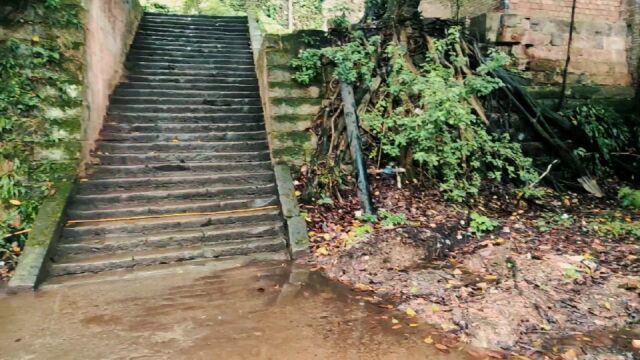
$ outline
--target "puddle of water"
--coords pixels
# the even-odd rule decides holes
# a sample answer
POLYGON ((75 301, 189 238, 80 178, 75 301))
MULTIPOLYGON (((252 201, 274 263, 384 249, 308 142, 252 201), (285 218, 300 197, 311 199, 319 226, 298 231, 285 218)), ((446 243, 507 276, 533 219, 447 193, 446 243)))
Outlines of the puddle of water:
POLYGON ((0 358, 75 359, 149 359, 168 358, 203 359, 467 359, 464 350, 450 348, 447 354, 422 341, 433 332, 424 323, 413 329, 400 317, 402 328, 394 330, 387 310, 365 304, 351 291, 326 279, 317 273, 292 268, 288 265, 271 263, 217 272, 190 270, 177 274, 46 288, 36 293, 0 298, 0 358))

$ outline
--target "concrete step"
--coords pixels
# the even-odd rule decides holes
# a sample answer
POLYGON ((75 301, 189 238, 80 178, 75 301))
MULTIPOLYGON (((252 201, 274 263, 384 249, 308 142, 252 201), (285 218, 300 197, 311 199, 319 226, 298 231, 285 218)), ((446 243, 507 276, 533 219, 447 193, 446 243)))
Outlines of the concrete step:
POLYGON ((158 215, 211 212, 264 207, 269 206, 278 205, 278 198, 274 195, 263 195, 262 197, 238 198, 219 200, 212 200, 208 199, 202 200, 169 200, 150 203, 133 203, 119 204, 114 206, 109 204, 98 206, 94 204, 76 203, 71 204, 67 212, 69 219, 75 220, 98 219, 108 219, 158 215))
POLYGON ((238 40, 249 41, 249 34, 248 27, 223 27, 219 26, 204 28, 203 26, 196 29, 179 28, 155 26, 147 24, 141 24, 138 29, 136 35, 142 36, 146 35, 157 36, 167 36, 171 37, 176 36, 184 36, 192 38, 202 38, 206 40, 216 40, 222 42, 230 40, 238 40))
POLYGON ((191 105, 222 106, 261 106, 261 102, 259 98, 236 98, 228 97, 220 98, 210 97, 206 96, 200 97, 182 97, 178 98, 172 97, 143 97, 121 96, 113 96, 110 100, 110 104, 115 105, 191 105))
POLYGON ((156 22, 141 22, 138 29, 143 30, 148 30, 161 32, 162 31, 177 32, 175 31, 183 32, 187 31, 192 32, 200 32, 207 33, 213 31, 222 31, 228 33, 236 33, 244 35, 248 34, 248 24, 221 24, 217 23, 209 24, 191 24, 184 22, 171 24, 170 26, 156 22))
POLYGON ((171 21, 182 21, 201 22, 218 23, 241 24, 248 23, 248 18, 245 16, 222 16, 200 15, 192 15, 170 14, 145 12, 142 20, 143 22, 152 21, 159 21, 167 24, 171 21))
POLYGON ((249 46, 249 41, 237 42, 205 41, 205 39, 197 38, 178 38, 143 35, 135 37, 133 44, 135 49, 138 46, 144 46, 153 45, 167 47, 191 47, 211 49, 216 49, 228 51, 229 53, 234 52, 240 49, 243 50, 249 46))
POLYGON ((134 71, 137 70, 146 70, 144 71, 156 70, 189 71, 224 71, 244 73, 249 72, 255 72, 255 68, 252 64, 246 65, 222 64, 193 64, 173 63, 151 62, 134 62, 132 63, 126 63, 125 66, 129 69, 134 71))
MULTIPOLYGON (((205 85, 209 84, 212 85, 216 84, 241 85, 247 85, 258 86, 257 79, 247 78, 212 77, 208 76, 201 77, 195 76, 186 77, 178 76, 145 76, 127 75, 127 83, 137 83, 160 84, 168 85, 177 84, 198 84, 205 85)), ((259 98, 259 93, 254 96, 259 98)), ((168 90, 159 90, 162 91, 170 91, 168 90)), ((170 92, 175 92, 176 90, 170 92)))
POLYGON ((227 226, 247 224, 255 222, 272 221, 281 221, 279 210, 266 209, 262 210, 259 209, 254 211, 232 214, 181 216, 106 222, 94 222, 75 225, 68 225, 63 229, 62 236, 67 241, 83 238, 113 236, 135 236, 147 234, 154 234, 159 232, 170 231, 195 230, 214 225, 227 226))
POLYGON ((253 60, 253 54, 249 52, 243 52, 231 53, 218 51, 196 50, 191 51, 185 50, 178 51, 156 50, 142 50, 134 49, 128 52, 128 58, 147 57, 155 58, 184 59, 205 59, 209 60, 224 59, 234 59, 253 60))
POLYGON ((228 33, 223 33, 221 32, 215 35, 211 35, 195 33, 171 33, 161 32, 139 31, 135 37, 134 42, 139 43, 147 43, 152 42, 165 44, 166 43, 170 43, 191 44, 195 43, 200 44, 212 44, 236 47, 246 47, 250 43, 248 35, 237 36, 233 36, 228 33))
POLYGON ((146 17, 145 15, 139 25, 162 27, 180 28, 184 27, 191 28, 207 28, 216 27, 239 28, 244 28, 248 27, 248 21, 230 21, 227 19, 218 20, 204 19, 198 19, 174 18, 170 19, 168 18, 146 17))
POLYGON ((275 179, 272 171, 264 172, 230 173, 206 173, 194 175, 188 174, 187 176, 178 174, 174 175, 145 177, 102 179, 96 179, 92 178, 78 185, 76 191, 76 195, 85 195, 111 193, 116 194, 136 191, 151 190, 155 191, 166 190, 174 190, 214 186, 231 185, 242 186, 265 185, 273 183, 275 179))
POLYGON ((191 53, 215 54, 222 55, 235 55, 244 56, 248 55, 252 56, 252 51, 250 47, 226 47, 214 44, 187 44, 181 43, 170 45, 165 43, 161 44, 150 42, 145 42, 141 43, 133 43, 131 46, 130 51, 137 51, 141 50, 186 53, 184 54, 191 53))
MULTIPOLYGON (((218 93, 222 96, 228 94, 231 96, 238 96, 259 97, 258 86, 255 82, 255 75, 252 77, 244 77, 250 84, 242 83, 229 84, 223 81, 219 82, 215 82, 217 76, 212 75, 188 76, 190 79, 206 77, 209 80, 198 83, 175 83, 155 82, 155 79, 162 78, 168 79, 178 77, 168 72, 163 72, 163 74, 133 75, 129 75, 130 78, 149 78, 154 79, 154 82, 128 82, 122 83, 115 89, 115 94, 120 95, 122 90, 149 90, 172 91, 200 91, 218 93)), ((243 78, 241 76, 236 78, 243 78)))
POLYGON ((142 190, 118 193, 88 194, 86 195, 78 194, 74 196, 73 201, 74 206, 78 208, 86 208, 87 206, 102 207, 116 204, 121 207, 127 207, 152 206, 158 203, 169 201, 177 202, 184 201, 224 200, 253 197, 262 197, 276 194, 276 187, 272 184, 265 185, 221 185, 209 187, 199 187, 195 189, 174 189, 162 191, 158 191, 146 189, 142 190))
POLYGON ((262 114, 262 106, 219 106, 197 105, 116 105, 118 104, 109 106, 108 115, 125 114, 179 114, 183 115, 188 114, 262 114))
POLYGON ((270 161, 258 161, 254 162, 248 162, 236 163, 232 162, 226 163, 177 163, 146 166, 142 165, 120 166, 90 166, 87 171, 88 175, 97 178, 145 177, 150 176, 162 176, 175 174, 179 174, 187 176, 210 172, 235 172, 266 171, 272 170, 272 165, 270 161))
POLYGON ((188 64, 213 65, 227 65, 254 66, 253 58, 248 56, 244 57, 224 56, 213 57, 200 55, 200 58, 192 57, 167 56, 157 55, 153 56, 137 55, 130 54, 126 60, 130 63, 140 62, 149 63, 188 64))
POLYGON ((187 152, 191 153, 204 152, 217 152, 221 153, 232 152, 250 152, 264 150, 268 150, 268 144, 266 140, 255 140, 253 141, 229 141, 207 142, 169 142, 147 143, 140 143, 100 142, 97 146, 97 152, 101 152, 107 154, 140 154, 163 153, 176 153, 187 152))
MULTIPOLYGON (((151 113, 131 112, 109 113, 105 123, 111 123, 116 122, 120 124, 149 124, 163 125, 164 123, 175 124, 195 124, 220 125, 225 124, 262 123, 263 119, 263 115, 259 113, 221 113, 217 114, 171 113, 151 113)), ((260 129, 265 129, 263 125, 260 129)))
POLYGON ((286 247, 284 240, 280 237, 251 239, 236 241, 222 242, 212 245, 202 245, 146 251, 132 253, 121 253, 98 256, 69 256, 50 266, 49 273, 53 276, 57 276, 86 273, 94 273, 127 268, 148 266, 158 264, 166 264, 206 258, 216 258, 251 254, 255 253, 284 251, 286 247))
POLYGON ((127 123, 105 123, 103 126, 103 133, 111 133, 115 132, 128 133, 139 133, 143 134, 152 133, 170 134, 173 135, 194 133, 198 132, 202 133, 213 132, 245 132, 264 131, 265 127, 264 123, 260 122, 224 123, 213 124, 209 120, 198 122, 196 117, 192 118, 184 117, 186 118, 177 118, 175 122, 171 122, 167 119, 161 119, 161 121, 155 118, 145 119, 140 119, 140 123, 133 122, 127 123))
POLYGON ((233 161, 237 162, 264 161, 270 160, 270 155, 268 150, 263 151, 241 152, 231 152, 227 153, 213 152, 183 153, 167 153, 145 154, 100 154, 97 156, 101 165, 145 165, 173 162, 228 162, 233 161))
POLYGON ((198 229, 175 232, 169 232, 132 237, 126 236, 117 236, 102 238, 75 239, 71 242, 63 240, 59 245, 56 258, 63 259, 83 255, 88 256, 114 254, 126 252, 136 252, 167 248, 189 247, 201 244, 206 245, 235 240, 283 237, 283 222, 258 222, 228 226, 214 226, 198 229))
POLYGON ((147 98, 151 97, 164 98, 185 98, 216 99, 220 98, 225 99, 232 99, 236 98, 247 99, 260 99, 259 94, 254 92, 237 92, 215 91, 181 90, 163 90, 141 89, 132 89, 120 88, 113 93, 112 98, 117 97, 143 97, 147 98))
POLYGON ((226 141, 238 141, 261 140, 266 140, 266 131, 232 132, 210 132, 178 133, 174 134, 168 133, 142 133, 105 132, 103 131, 100 136, 102 142, 127 142, 146 143, 169 142, 203 142, 226 141))

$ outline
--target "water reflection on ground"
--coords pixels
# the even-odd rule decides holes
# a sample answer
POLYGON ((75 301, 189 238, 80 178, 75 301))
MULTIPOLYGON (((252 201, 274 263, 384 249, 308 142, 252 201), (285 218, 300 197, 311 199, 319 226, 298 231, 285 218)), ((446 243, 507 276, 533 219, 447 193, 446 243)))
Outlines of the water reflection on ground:
POLYGON ((433 331, 425 326, 394 328, 380 308, 365 304, 353 292, 327 280, 319 274, 302 269, 292 269, 290 264, 268 263, 221 271, 192 267, 173 272, 122 279, 49 286, 34 294, 7 296, 0 299, 0 357, 10 359, 36 358, 41 359, 160 359, 165 358, 210 359, 464 359, 468 357, 467 352, 456 347, 449 348, 446 353, 423 341, 433 331))

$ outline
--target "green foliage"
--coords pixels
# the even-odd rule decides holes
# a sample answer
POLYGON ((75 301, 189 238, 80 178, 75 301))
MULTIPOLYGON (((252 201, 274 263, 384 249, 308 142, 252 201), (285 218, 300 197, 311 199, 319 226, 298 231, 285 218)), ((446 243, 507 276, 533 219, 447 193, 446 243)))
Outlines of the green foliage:
MULTIPOLYGON (((501 82, 487 75, 491 70, 505 65, 505 56, 498 52, 490 53, 489 60, 478 69, 476 74, 468 76, 461 82, 452 69, 443 66, 437 59, 431 58, 421 66, 420 72, 416 74, 408 68, 404 59, 405 49, 390 44, 386 50, 391 62, 392 69, 383 90, 404 101, 401 105, 392 106, 387 100, 379 101, 373 111, 364 115, 362 119, 381 140, 382 149, 387 155, 398 156, 407 148, 413 154, 413 158, 431 175, 442 180, 441 188, 446 198, 458 202, 470 195, 474 196, 478 194, 481 181, 486 178, 498 180, 513 179, 530 182, 537 178, 532 168, 531 160, 523 155, 519 145, 511 142, 507 135, 496 135, 488 133, 485 125, 473 112, 469 102, 472 96, 482 96, 501 86, 501 82)), ((449 37, 435 42, 439 57, 453 51, 452 47, 458 36, 455 30, 449 37)))
MULTIPOLYGON (((71 111, 80 109, 82 102, 80 90, 81 86, 78 70, 82 68, 75 58, 67 56, 66 52, 73 53, 76 45, 72 42, 55 39, 43 39, 34 37, 31 41, 14 39, 10 39, 0 43, 0 93, 0 246, 9 247, 4 241, 8 234, 30 228, 42 200, 54 191, 52 182, 69 174, 68 164, 43 160, 34 162, 35 153, 54 146, 59 148, 65 140, 72 140, 79 129, 80 113, 71 111)), ((47 6, 62 6, 49 0, 47 6)))
POLYGON ((539 229, 537 230, 545 232, 557 228, 562 228, 566 229, 574 225, 574 220, 571 216, 567 214, 547 213, 543 213, 538 219, 534 221, 534 225, 539 229))
POLYGON ((574 151, 576 156, 586 161, 588 165, 595 174, 599 176, 606 175, 607 171, 606 167, 602 161, 610 162, 610 157, 612 153, 622 151, 629 145, 631 138, 631 134, 623 119, 616 112, 609 108, 597 105, 584 105, 576 108, 567 114, 572 120, 574 124, 582 129, 598 147, 600 153, 589 153, 584 148, 579 148, 574 151))
POLYGON ((370 38, 365 41, 364 36, 360 33, 356 33, 353 40, 341 46, 332 47, 328 47, 321 49, 309 49, 301 52, 299 56, 291 61, 291 65, 296 71, 293 77, 296 81, 302 84, 307 85, 320 73, 322 64, 322 58, 326 59, 335 66, 334 76, 338 79, 350 83, 355 83, 359 81, 366 83, 371 82, 371 76, 375 67, 374 58, 381 40, 379 36, 375 36, 370 38))
POLYGON ((633 189, 628 187, 624 187, 619 190, 618 194, 618 198, 621 206, 627 208, 640 209, 640 190, 633 189))
POLYGON ((161 13, 168 13, 172 12, 172 9, 167 5, 156 2, 149 2, 143 5, 144 11, 150 12, 161 13))
POLYGON ((634 238, 640 241, 640 222, 634 221, 635 222, 630 222, 615 220, 610 221, 602 222, 594 222, 589 225, 589 229, 595 233, 601 236, 605 236, 611 238, 617 238, 629 236, 634 238))
POLYGON ((328 27, 332 29, 347 30, 348 30, 350 26, 350 22, 347 18, 345 13, 344 12, 340 15, 332 18, 328 20, 328 27))
POLYGON ((472 212, 470 215, 471 221, 469 226, 471 233, 475 234, 478 237, 487 232, 493 231, 498 225, 498 221, 495 220, 482 215, 476 212, 472 212))
POLYGON ((244 5, 245 7, 244 1, 234 0, 185 0, 182 7, 182 12, 188 14, 201 14, 217 16, 230 16, 245 15, 244 5))
POLYGON ((389 212, 385 210, 381 210, 378 214, 382 221, 385 226, 397 226, 406 224, 406 215, 401 213, 397 213, 389 212))
POLYGON ((530 200, 540 200, 546 197, 551 191, 550 189, 542 187, 535 187, 525 186, 516 189, 515 191, 518 196, 525 199, 530 200))
POLYGON ((378 216, 374 214, 370 213, 364 213, 357 217, 357 219, 362 221, 375 224, 376 223, 379 221, 378 216))

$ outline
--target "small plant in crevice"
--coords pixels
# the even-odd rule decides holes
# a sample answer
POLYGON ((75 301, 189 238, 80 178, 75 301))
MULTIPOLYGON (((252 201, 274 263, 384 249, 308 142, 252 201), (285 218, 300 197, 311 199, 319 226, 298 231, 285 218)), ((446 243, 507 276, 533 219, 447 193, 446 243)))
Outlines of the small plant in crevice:
POLYGON ((477 237, 479 237, 488 232, 492 231, 500 224, 495 220, 480 214, 476 212, 472 212, 470 215, 471 220, 469 226, 469 231, 477 237))

